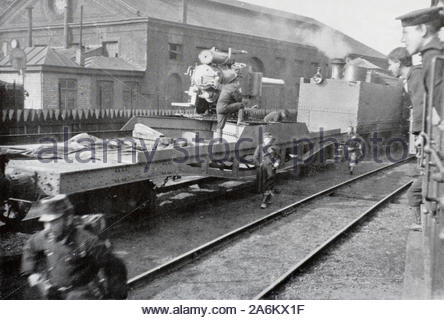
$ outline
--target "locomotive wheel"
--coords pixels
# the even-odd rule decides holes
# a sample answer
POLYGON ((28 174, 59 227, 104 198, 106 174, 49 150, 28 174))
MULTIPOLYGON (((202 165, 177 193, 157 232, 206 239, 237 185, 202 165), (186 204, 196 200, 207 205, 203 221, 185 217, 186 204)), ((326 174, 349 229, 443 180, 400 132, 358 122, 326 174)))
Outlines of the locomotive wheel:
POLYGON ((1 221, 6 224, 13 225, 11 224, 16 224, 23 220, 27 214, 29 210, 29 206, 25 204, 15 201, 11 201, 7 200, 2 203, 0 210, 0 221, 1 221))

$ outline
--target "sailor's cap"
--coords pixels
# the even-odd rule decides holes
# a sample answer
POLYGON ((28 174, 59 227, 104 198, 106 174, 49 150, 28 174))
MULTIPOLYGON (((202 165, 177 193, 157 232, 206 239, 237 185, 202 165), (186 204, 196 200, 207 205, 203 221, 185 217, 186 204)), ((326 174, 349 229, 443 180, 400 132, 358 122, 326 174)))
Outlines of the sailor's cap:
POLYGON ((401 21, 403 27, 414 26, 435 21, 442 21, 443 17, 442 13, 443 11, 443 7, 439 6, 437 7, 432 7, 416 10, 403 15, 396 18, 396 19, 401 21))

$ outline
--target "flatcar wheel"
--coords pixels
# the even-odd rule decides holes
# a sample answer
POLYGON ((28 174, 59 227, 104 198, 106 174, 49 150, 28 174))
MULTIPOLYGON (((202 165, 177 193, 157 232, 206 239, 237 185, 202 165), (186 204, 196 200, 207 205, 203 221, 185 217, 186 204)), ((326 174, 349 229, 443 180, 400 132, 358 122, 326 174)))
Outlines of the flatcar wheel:
POLYGON ((27 214, 29 207, 18 202, 14 201, 8 201, 8 200, 3 202, 0 211, 0 219, 3 223, 13 225, 11 224, 16 224, 23 220, 24 218, 27 214))

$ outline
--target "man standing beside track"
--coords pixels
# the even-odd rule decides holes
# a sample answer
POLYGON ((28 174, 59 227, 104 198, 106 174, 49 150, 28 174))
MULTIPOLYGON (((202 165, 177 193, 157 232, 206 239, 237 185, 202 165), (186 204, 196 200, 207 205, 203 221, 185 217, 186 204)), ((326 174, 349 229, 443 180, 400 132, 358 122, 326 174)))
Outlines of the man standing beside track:
POLYGON ((271 134, 265 131, 263 138, 263 145, 258 145, 253 156, 257 169, 257 175, 258 191, 263 193, 261 205, 261 209, 266 209, 271 203, 275 190, 274 190, 276 174, 276 171, 280 164, 280 148, 275 144, 275 140, 271 134))
POLYGON ((403 29, 402 41, 406 44, 406 48, 411 56, 420 52, 423 62, 423 81, 426 94, 430 95, 430 91, 434 86, 434 96, 429 98, 433 100, 435 119, 437 114, 442 118, 441 111, 442 101, 443 67, 441 63, 437 63, 435 82, 432 83, 431 75, 433 58, 444 54, 444 47, 439 38, 439 32, 442 26, 443 20, 443 16, 441 15, 442 7, 433 7, 414 11, 397 18, 401 21, 403 29))
MULTIPOLYGON (((438 34, 441 28, 443 20, 441 13, 443 7, 433 7, 414 11, 399 17, 396 19, 401 20, 403 31, 402 40, 405 44, 410 55, 421 53, 423 64, 422 79, 426 96, 426 101, 431 100, 433 105, 432 114, 432 119, 438 119, 442 118, 441 109, 442 103, 443 67, 442 63, 437 65, 435 79, 431 79, 432 65, 433 58, 444 54, 444 48, 439 38, 438 34), (430 89, 435 88, 433 97, 430 96, 430 89)), ((415 211, 416 220, 419 225, 414 229, 421 230, 421 214, 419 206, 422 199, 418 195, 422 187, 423 182, 420 176, 414 183, 411 188, 409 201, 415 211)), ((419 137, 417 144, 423 146, 422 137, 419 137)), ((423 131, 427 128, 422 128, 423 131)))
MULTIPOLYGON (((423 128, 424 90, 422 71, 421 66, 412 66, 412 57, 405 47, 397 47, 388 55, 389 63, 389 69, 394 76, 403 80, 405 94, 408 102, 407 106, 412 109, 411 112, 411 123, 410 132, 413 136, 415 142, 423 128)), ((422 181, 421 176, 422 174, 419 169, 415 169, 411 177, 416 177, 415 181, 409 190, 408 195, 408 200, 415 219, 413 225, 409 228, 420 232, 421 228, 421 214, 420 209, 422 201, 422 181)))
POLYGON ((411 133, 417 137, 422 130, 424 93, 424 90, 421 66, 413 66, 412 62, 412 58, 406 48, 402 47, 398 47, 391 51, 388 56, 389 65, 389 69, 395 77, 400 78, 404 84, 404 89, 407 96, 407 107, 412 109, 412 122, 411 133))

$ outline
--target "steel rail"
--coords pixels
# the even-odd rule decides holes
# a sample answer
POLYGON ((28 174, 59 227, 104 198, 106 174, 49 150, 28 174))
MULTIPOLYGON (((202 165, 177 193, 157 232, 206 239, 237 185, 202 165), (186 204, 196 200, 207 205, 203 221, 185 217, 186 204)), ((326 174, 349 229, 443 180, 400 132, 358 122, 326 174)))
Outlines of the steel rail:
POLYGON ((346 232, 367 216, 376 211, 384 204, 398 195, 409 187, 410 187, 413 182, 413 180, 407 183, 394 191, 368 209, 362 214, 315 249, 311 252, 302 260, 292 267, 284 274, 275 281, 254 298, 254 300, 258 300, 263 299, 268 296, 274 292, 280 287, 286 283, 292 275, 296 273, 299 269, 317 256, 318 254, 329 246, 346 232))
POLYGON ((147 282, 151 281, 156 277, 169 272, 196 259, 202 255, 209 252, 218 246, 228 242, 245 233, 261 226, 272 220, 276 220, 292 213, 299 207, 317 198, 321 197, 345 186, 394 167, 414 159, 414 157, 410 157, 405 159, 371 171, 341 183, 309 196, 285 207, 277 210, 266 216, 234 230, 183 254, 163 264, 129 279, 127 283, 130 288, 134 288, 142 281, 147 282))

